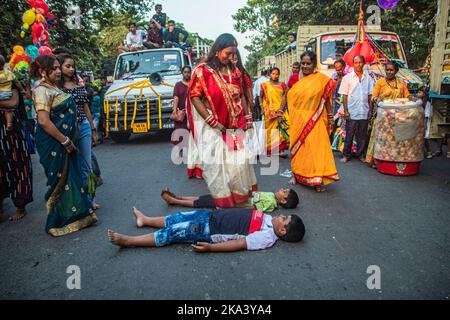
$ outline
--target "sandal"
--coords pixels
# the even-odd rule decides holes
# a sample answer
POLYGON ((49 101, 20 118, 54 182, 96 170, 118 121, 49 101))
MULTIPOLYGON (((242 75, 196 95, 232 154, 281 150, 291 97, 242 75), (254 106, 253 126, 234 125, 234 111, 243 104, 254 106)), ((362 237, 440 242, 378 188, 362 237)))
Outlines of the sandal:
POLYGON ((428 159, 432 159, 433 158, 433 154, 431 152, 427 152, 425 156, 427 160, 428 159))
POLYGON ((450 159, 450 152, 447 152, 446 158, 449 159, 450 159))
POLYGON ((321 193, 325 192, 326 190, 326 189, 320 186, 315 186, 314 188, 316 192, 321 193))

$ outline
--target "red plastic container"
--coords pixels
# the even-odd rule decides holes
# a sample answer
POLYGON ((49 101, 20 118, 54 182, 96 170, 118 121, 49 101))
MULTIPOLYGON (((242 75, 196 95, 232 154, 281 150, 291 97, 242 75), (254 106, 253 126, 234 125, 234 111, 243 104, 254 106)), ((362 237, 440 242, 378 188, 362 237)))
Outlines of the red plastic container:
POLYGON ((388 175, 401 176, 410 176, 418 174, 420 172, 420 168, 421 162, 412 162, 408 163, 402 162, 392 162, 376 160, 377 168, 380 173, 388 175))

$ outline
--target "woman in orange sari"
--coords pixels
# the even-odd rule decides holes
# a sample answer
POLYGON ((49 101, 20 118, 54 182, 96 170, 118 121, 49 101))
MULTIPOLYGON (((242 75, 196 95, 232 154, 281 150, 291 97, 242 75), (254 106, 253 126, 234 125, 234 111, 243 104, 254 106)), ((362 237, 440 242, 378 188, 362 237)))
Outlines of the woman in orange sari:
POLYGON ((218 208, 236 207, 236 205, 246 203, 257 188, 257 182, 253 167, 250 162, 251 157, 244 145, 244 140, 247 129, 252 128, 252 118, 251 111, 246 101, 246 95, 248 91, 244 89, 242 74, 231 61, 237 50, 237 41, 231 34, 222 34, 216 41, 212 47, 206 59, 194 69, 187 95, 187 114, 191 131, 189 149, 190 163, 196 163, 202 170, 203 177, 218 208))
MULTIPOLYGON (((331 104, 335 82, 325 74, 315 71, 317 60, 315 53, 309 51, 302 54, 301 59, 301 65, 302 73, 299 81, 287 92, 287 101, 289 106, 290 124, 289 132, 290 140, 291 162, 293 177, 290 183, 294 184, 298 183, 314 187, 318 193, 326 190, 321 186, 330 184, 340 179, 336 168, 329 137, 332 128, 333 118, 333 112, 331 104)), ((282 116, 283 109, 277 113, 282 116)))
POLYGON ((284 82, 279 83, 280 70, 276 67, 270 70, 270 79, 268 82, 261 84, 261 89, 260 104, 263 108, 264 121, 266 133, 266 149, 268 155, 279 152, 281 153, 280 157, 287 158, 287 154, 284 152, 288 147, 288 137, 283 135, 281 131, 286 128, 281 128, 281 119, 287 125, 288 113, 284 113, 282 118, 278 117, 277 112, 280 108, 287 88, 284 82))
MULTIPOLYGON (((395 77, 399 70, 398 64, 391 62, 387 62, 385 65, 385 69, 386 77, 380 79, 376 82, 372 96, 372 101, 377 104, 381 101, 388 99, 408 98, 412 97, 409 92, 407 85, 403 79, 395 77)), ((374 156, 375 142, 375 134, 376 118, 374 118, 371 135, 366 156, 366 162, 371 165, 372 168, 376 168, 374 156)), ((373 117, 377 116, 376 115, 376 108, 374 111, 373 117)))

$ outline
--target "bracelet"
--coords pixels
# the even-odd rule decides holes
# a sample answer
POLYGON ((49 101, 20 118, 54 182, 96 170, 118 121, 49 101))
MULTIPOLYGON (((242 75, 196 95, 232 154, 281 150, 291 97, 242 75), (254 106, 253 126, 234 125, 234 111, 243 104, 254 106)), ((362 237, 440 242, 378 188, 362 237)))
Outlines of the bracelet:
POLYGON ((253 117, 250 113, 249 115, 244 116, 244 120, 245 119, 247 123, 252 123, 253 121, 253 117))
POLYGON ((69 137, 66 136, 66 140, 60 144, 64 147, 65 147, 69 146, 71 143, 71 139, 70 141, 69 137))
POLYGON ((212 114, 210 115, 205 119, 206 123, 208 123, 212 128, 216 128, 218 124, 218 121, 212 114))

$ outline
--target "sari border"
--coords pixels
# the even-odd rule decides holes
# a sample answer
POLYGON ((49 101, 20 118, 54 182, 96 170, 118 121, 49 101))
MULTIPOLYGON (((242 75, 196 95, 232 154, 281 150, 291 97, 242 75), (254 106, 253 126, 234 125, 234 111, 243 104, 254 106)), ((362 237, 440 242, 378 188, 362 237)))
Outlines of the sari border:
POLYGON ((340 181, 340 178, 338 174, 336 174, 338 173, 326 176, 306 177, 297 174, 293 174, 297 182, 304 185, 311 186, 318 186, 323 185, 323 182, 324 178, 331 180, 334 182, 336 182, 340 181))
POLYGON ((203 179, 203 169, 197 166, 193 167, 195 168, 188 168, 188 177, 191 178, 195 177, 195 178, 199 179, 203 179))
POLYGON ((93 213, 89 215, 76 221, 61 228, 52 228, 48 230, 48 232, 51 236, 56 237, 64 236, 78 231, 89 226, 94 223, 98 221, 97 217, 95 213, 93 213))

